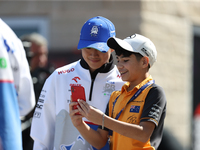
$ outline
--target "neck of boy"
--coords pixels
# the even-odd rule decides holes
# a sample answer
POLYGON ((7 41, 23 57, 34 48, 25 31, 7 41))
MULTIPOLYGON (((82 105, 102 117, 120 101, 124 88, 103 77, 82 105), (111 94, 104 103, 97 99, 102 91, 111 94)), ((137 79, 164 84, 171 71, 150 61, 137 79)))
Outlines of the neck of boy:
POLYGON ((137 80, 133 82, 130 82, 130 86, 127 88, 127 92, 132 91, 130 90, 134 89, 134 87, 141 83, 143 81, 147 78, 148 78, 150 74, 148 73, 147 73, 143 76, 139 76, 141 77, 137 80))

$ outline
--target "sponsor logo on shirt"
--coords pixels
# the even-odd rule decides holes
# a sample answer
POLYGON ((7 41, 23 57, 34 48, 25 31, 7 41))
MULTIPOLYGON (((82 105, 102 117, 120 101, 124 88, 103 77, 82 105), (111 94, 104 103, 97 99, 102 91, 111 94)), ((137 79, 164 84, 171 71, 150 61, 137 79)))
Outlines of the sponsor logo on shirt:
MULTIPOLYGON (((44 99, 42 98, 45 98, 45 92, 47 91, 43 90, 42 89, 40 96, 36 105, 36 109, 42 109, 43 107, 44 99)), ((36 115, 37 115, 37 114, 36 113, 36 115)), ((37 116, 37 118, 38 118, 38 117, 37 116)))
POLYGON ((71 79, 74 80, 77 84, 78 80, 82 80, 78 77, 75 77, 71 79))
POLYGON ((151 109, 151 111, 150 111, 148 116, 154 118, 155 120, 159 120, 159 118, 161 111, 162 108, 156 104, 155 103, 151 109))
POLYGON ((77 77, 72 78, 72 80, 76 82, 77 84, 73 84, 73 83, 69 85, 72 86, 81 86, 81 84, 78 84, 78 82, 80 79, 81 81, 81 78, 76 76, 77 77))
POLYGON ((137 117, 134 115, 133 115, 129 117, 128 118, 126 122, 133 124, 136 124, 137 120, 137 117))
POLYGON ((36 108, 41 109, 42 109, 43 105, 37 104, 36 103, 36 108))
POLYGON ((39 98, 45 98, 45 95, 41 93, 39 98))
POLYGON ((41 114, 40 112, 35 111, 33 115, 34 118, 40 118, 41 114))
POLYGON ((120 78, 122 77, 118 74, 117 77, 120 78))
POLYGON ((4 68, 3 69, 7 67, 7 63, 5 58, 0 58, 0 68, 4 68))
MULTIPOLYGON (((75 84, 76 83, 71 83, 70 86, 80 86, 82 85, 77 82, 81 80, 81 78, 79 77, 75 77, 71 79, 77 83, 75 84)), ((69 91, 70 91, 70 90, 69 89, 69 91)))
POLYGON ((142 101, 138 100, 139 101, 134 100, 134 103, 144 103, 144 100, 140 100, 142 101))
POLYGON ((43 103, 44 103, 44 100, 42 99, 38 99, 38 102, 43 103))
POLYGON ((74 71, 76 69, 72 68, 71 69, 58 71, 58 75, 63 74, 69 73, 74 71))
POLYGON ((7 40, 5 38, 4 40, 4 44, 7 50, 7 52, 9 52, 14 53, 14 49, 13 49, 7 44, 7 40))
POLYGON ((104 88, 103 86, 103 91, 104 95, 108 95, 106 94, 110 95, 114 90, 115 92, 115 82, 106 82, 104 88))
MULTIPOLYGON (((67 145, 64 144, 60 145, 60 149, 63 150, 73 150, 74 145, 75 147, 76 142, 81 141, 81 144, 85 145, 85 141, 83 137, 79 135, 76 140, 77 141, 72 142, 71 144, 67 145)), ((87 147, 87 150, 94 150, 91 145, 87 145, 90 147, 87 147)), ((84 145, 83 147, 85 147, 84 145)))
POLYGON ((70 84, 70 86, 81 86, 81 84, 70 84))

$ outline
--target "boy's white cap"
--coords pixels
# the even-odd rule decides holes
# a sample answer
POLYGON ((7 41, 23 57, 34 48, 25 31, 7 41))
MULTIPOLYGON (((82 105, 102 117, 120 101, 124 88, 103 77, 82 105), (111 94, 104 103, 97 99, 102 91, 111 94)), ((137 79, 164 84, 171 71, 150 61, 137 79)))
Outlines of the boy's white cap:
POLYGON ((143 56, 147 56, 149 59, 149 63, 151 68, 156 60, 157 54, 156 48, 152 41, 149 39, 143 36, 138 34, 135 34, 131 36, 126 38, 123 40, 120 39, 115 37, 112 37, 108 39, 107 44, 110 48, 115 49, 119 49, 121 48, 128 51, 136 53, 139 53, 143 56))

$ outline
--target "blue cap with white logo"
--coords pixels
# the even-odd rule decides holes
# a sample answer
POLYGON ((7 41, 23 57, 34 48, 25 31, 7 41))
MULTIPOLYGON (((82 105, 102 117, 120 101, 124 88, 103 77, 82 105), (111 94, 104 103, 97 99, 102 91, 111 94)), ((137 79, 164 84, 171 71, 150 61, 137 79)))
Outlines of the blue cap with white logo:
POLYGON ((115 37, 116 35, 115 31, 115 27, 113 23, 109 20, 103 17, 99 16, 89 19, 85 24, 84 24, 81 30, 79 43, 78 44, 78 48, 79 50, 85 48, 93 48, 105 53, 109 50, 109 47, 107 45, 107 40, 111 37, 115 37))

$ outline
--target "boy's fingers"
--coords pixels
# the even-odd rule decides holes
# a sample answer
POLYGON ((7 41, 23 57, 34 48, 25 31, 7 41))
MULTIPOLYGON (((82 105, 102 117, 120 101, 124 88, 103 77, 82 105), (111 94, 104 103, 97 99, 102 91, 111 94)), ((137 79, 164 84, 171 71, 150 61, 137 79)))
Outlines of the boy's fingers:
POLYGON ((86 112, 83 108, 82 110, 82 106, 81 108, 78 104, 77 107, 79 109, 77 109, 81 115, 81 116, 85 116, 86 112))
POLYGON ((87 105, 88 105, 85 101, 81 100, 78 101, 78 102, 81 107, 81 108, 83 111, 87 111, 88 110, 87 105))
POLYGON ((78 113, 81 113, 82 115, 83 111, 78 104, 77 107, 79 109, 76 109, 80 112, 78 113))
POLYGON ((72 109, 74 110, 70 110, 70 115, 72 116, 81 111, 78 110, 80 109, 72 109))
POLYGON ((82 100, 83 99, 78 99, 78 102, 80 102, 84 104, 87 104, 86 101, 82 100))
POLYGON ((73 110, 73 112, 74 114, 80 112, 78 111, 80 110, 77 109, 73 110))
POLYGON ((77 102, 70 102, 69 105, 71 107, 78 104, 77 102))
POLYGON ((78 105, 78 103, 76 102, 71 102, 69 105, 69 110, 72 111, 73 110, 73 106, 78 105))
POLYGON ((78 103, 81 104, 86 107, 90 105, 89 104, 83 100, 80 100, 79 98, 78 103))

